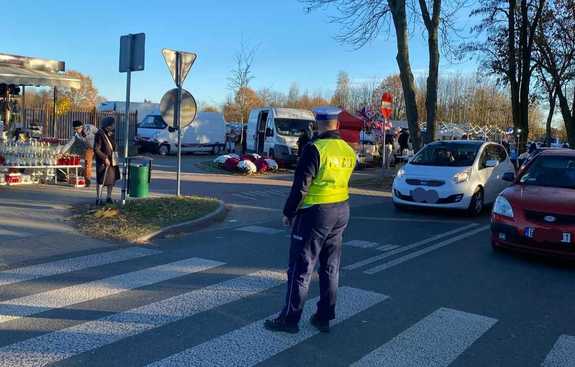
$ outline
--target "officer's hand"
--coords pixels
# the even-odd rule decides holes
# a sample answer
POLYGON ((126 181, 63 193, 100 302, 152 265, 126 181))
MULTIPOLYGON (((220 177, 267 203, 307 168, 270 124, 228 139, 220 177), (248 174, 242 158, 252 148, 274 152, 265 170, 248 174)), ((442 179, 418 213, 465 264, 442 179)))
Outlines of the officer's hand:
POLYGON ((291 227, 293 220, 285 216, 284 215, 282 221, 284 226, 291 227))

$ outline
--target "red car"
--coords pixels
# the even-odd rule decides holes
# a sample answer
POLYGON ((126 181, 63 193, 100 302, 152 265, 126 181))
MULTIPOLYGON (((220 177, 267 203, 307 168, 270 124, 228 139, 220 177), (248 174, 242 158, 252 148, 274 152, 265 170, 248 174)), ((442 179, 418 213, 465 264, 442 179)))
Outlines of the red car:
POLYGON ((491 224, 492 236, 492 244, 495 249, 504 248, 575 260, 575 150, 544 150, 524 166, 516 177, 512 174, 505 174, 503 179, 515 184, 502 192, 497 199, 493 207, 491 224))

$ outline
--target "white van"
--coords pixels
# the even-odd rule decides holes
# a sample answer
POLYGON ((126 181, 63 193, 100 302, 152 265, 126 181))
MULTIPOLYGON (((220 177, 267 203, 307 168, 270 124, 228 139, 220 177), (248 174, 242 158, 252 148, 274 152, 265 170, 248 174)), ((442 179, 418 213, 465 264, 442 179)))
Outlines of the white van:
MULTIPOLYGON (((183 130, 182 137, 182 152, 189 152, 193 153, 202 152, 206 152, 216 154, 222 153, 225 147, 226 124, 222 113, 215 112, 199 112, 194 121, 183 130)), ((161 155, 175 154, 177 151, 177 131, 169 126, 160 115, 147 115, 137 127, 137 133, 135 139, 136 145, 143 150, 155 152, 161 155)))
POLYGON ((299 109, 279 108, 268 107, 268 108, 253 109, 250 113, 248 121, 246 142, 248 151, 271 157, 279 162, 288 164, 297 162, 298 152, 298 147, 297 142, 299 138, 304 130, 311 130, 315 123, 315 116, 311 111, 299 109))

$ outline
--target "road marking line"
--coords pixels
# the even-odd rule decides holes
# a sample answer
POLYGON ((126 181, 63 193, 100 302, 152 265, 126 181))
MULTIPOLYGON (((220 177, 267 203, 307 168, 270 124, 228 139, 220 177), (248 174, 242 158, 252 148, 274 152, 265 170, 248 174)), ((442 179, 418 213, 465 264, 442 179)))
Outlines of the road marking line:
POLYGON ((345 270, 353 270, 379 261, 391 256, 405 252, 410 250, 416 248, 420 247, 432 242, 461 232, 466 231, 477 226, 477 224, 472 224, 441 234, 437 235, 415 243, 405 246, 401 246, 400 248, 384 253, 386 254, 377 255, 344 267, 345 270))
POLYGON ((238 197, 249 200, 255 201, 256 199, 256 198, 243 194, 234 193, 234 194, 231 195, 237 197, 238 197))
MULTIPOLYGON (((302 317, 302 328, 298 334, 291 334, 273 333, 263 328, 263 320, 260 320, 211 340, 151 364, 147 367, 169 366, 173 367, 178 366, 253 366, 320 333, 309 324, 308 320, 315 311, 318 298, 307 301, 302 317)), ((388 296, 368 291, 347 287, 343 287, 338 290, 338 315, 331 325, 335 325, 387 299, 388 296)), ((271 314, 268 318, 275 317, 271 314)))
POLYGON ((19 366, 24 367, 43 366, 57 362, 91 350, 111 344, 125 338, 184 319, 229 303, 234 302, 284 284, 286 280, 285 272, 259 271, 247 275, 235 278, 147 305, 67 328, 0 348, 0 366, 19 366))
POLYGON ((490 226, 484 226, 479 228, 444 241, 403 256, 393 260, 366 270, 365 269, 364 273, 372 275, 390 268, 412 259, 441 248, 463 239, 470 237, 487 230, 490 229, 490 226))
POLYGON ((124 261, 142 257, 160 254, 162 252, 144 248, 129 248, 106 252, 60 260, 52 262, 34 265, 0 271, 0 286, 12 284, 36 279, 85 269, 124 261))
POLYGON ((29 237, 34 236, 30 233, 22 232, 18 232, 2 229, 0 229, 0 236, 14 237, 21 238, 29 237))
POLYGON ((371 248, 375 247, 379 245, 379 244, 380 243, 361 240, 351 240, 344 243, 343 244, 343 245, 352 247, 363 248, 371 248))
POLYGON ((203 271, 223 265, 225 263, 199 258, 190 258, 184 260, 152 267, 103 279, 40 293, 10 300, 0 303, 0 323, 18 319, 53 309, 60 308, 117 294, 126 291, 150 285, 171 279, 203 271))
POLYGON ((391 217, 380 217, 358 216, 353 216, 349 219, 354 220, 361 220, 365 221, 366 220, 381 221, 402 222, 425 223, 432 223, 453 224, 461 224, 468 223, 461 220, 453 220, 431 219, 413 218, 391 217))
POLYGON ((273 235, 284 232, 284 230, 274 228, 259 226, 247 226, 236 229, 236 230, 245 232, 263 234, 269 235, 273 235))
POLYGON ((388 244, 389 245, 385 245, 375 248, 378 250, 384 252, 394 250, 400 247, 400 246, 388 244))
POLYGON ((496 323, 496 319, 446 308, 441 308, 418 322, 382 346, 367 355, 352 365, 354 367, 380 366, 391 367, 416 367, 420 366, 433 367, 446 367, 451 363, 496 323))
POLYGON ((575 337, 567 335, 561 335, 543 362, 542 367, 575 367, 575 337))

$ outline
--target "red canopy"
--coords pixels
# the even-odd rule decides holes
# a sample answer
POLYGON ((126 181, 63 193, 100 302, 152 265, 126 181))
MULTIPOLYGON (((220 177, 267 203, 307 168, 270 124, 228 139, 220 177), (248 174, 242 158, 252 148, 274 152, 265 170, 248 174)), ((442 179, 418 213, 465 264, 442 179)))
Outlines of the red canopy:
POLYGON ((340 123, 340 132, 342 139, 349 143, 359 143, 360 139, 360 132, 363 128, 364 124, 363 120, 351 114, 346 111, 342 111, 339 115, 338 119, 340 123))

